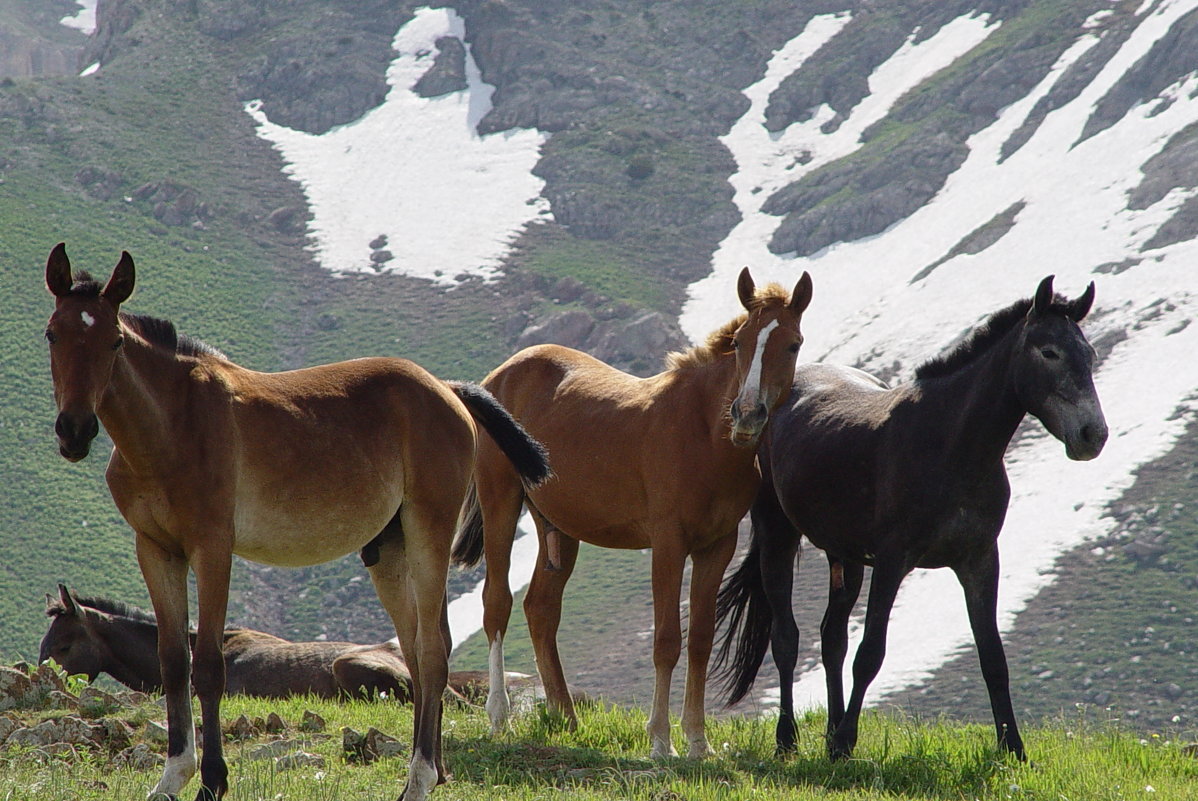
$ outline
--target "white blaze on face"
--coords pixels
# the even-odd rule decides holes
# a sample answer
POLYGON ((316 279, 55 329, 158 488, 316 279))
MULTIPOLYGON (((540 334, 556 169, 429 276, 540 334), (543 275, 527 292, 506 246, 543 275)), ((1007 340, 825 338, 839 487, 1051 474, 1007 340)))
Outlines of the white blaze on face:
POLYGON ((84 310, 81 314, 82 323, 87 327, 91 327, 95 322, 94 317, 84 310))
POLYGON ((743 404, 747 401, 755 402, 759 399, 760 393, 764 351, 770 335, 774 329, 780 325, 776 319, 759 331, 752 356, 752 360, 737 402, 743 404))

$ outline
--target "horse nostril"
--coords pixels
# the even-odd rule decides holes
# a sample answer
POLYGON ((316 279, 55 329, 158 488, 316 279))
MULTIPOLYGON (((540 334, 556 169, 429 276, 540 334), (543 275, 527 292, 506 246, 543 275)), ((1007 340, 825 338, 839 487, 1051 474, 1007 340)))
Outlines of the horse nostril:
POLYGON ((55 421, 54 430, 56 435, 62 439, 67 439, 69 436, 73 427, 69 419, 63 414, 59 414, 55 421))

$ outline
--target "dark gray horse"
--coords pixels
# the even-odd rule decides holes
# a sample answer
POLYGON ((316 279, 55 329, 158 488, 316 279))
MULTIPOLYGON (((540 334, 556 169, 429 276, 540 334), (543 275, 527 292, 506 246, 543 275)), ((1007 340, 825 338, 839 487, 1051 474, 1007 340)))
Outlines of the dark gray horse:
POLYGON ((781 682, 781 712, 776 735, 779 753, 795 748, 792 689, 799 634, 790 605, 793 573, 801 535, 826 552, 830 567, 829 603, 820 629, 828 693, 827 749, 832 759, 850 756, 857 739, 858 721, 866 689, 881 667, 890 612, 902 579, 915 568, 951 567, 961 583, 996 726, 999 747, 1026 758, 1010 700, 1007 664, 995 617, 999 564, 997 542, 1011 494, 1003 456, 1020 422, 1030 412, 1064 445, 1069 459, 1087 460, 1099 455, 1109 433, 1091 377, 1095 353, 1078 326, 1093 304, 1094 283, 1075 301, 1053 295, 1051 275, 1041 282, 1034 296, 996 312, 956 349, 917 368, 915 381, 892 389, 860 370, 818 364, 799 367, 790 400, 774 414, 761 453, 763 483, 752 510, 753 535, 749 555, 720 591, 718 617, 727 624, 719 655, 731 705, 746 696, 771 643, 781 682), (852 693, 846 711, 842 680, 849 616, 860 592, 865 564, 873 567, 863 638, 854 660, 852 693))

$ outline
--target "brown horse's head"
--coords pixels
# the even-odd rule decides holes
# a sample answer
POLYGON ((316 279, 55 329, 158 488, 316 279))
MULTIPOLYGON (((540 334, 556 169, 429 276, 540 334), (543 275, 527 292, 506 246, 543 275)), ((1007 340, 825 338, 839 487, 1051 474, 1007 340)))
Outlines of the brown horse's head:
POLYGON ((51 619, 51 625, 41 641, 39 652, 39 664, 51 658, 70 675, 85 674, 92 681, 105 669, 105 658, 100 639, 90 633, 88 615, 90 611, 78 605, 66 587, 60 583, 58 600, 46 595, 46 613, 51 619))
POLYGON ((73 277, 64 244, 60 243, 53 248, 47 261, 46 285, 57 300, 44 334, 50 346, 50 360, 54 391, 58 412, 55 427, 61 454, 70 461, 77 461, 87 456, 92 442, 99 429, 96 411, 111 376, 114 362, 123 341, 118 313, 119 307, 132 293, 135 277, 133 260, 127 252, 123 253, 107 284, 102 287, 85 272, 73 277))
POLYGON ((801 317, 812 297, 812 280, 806 271, 789 294, 775 284, 758 291, 746 266, 741 272, 738 281, 738 296, 748 314, 731 338, 736 353, 738 392, 730 407, 732 443, 741 446, 753 446, 766 425, 770 412, 788 396, 793 381, 797 354, 803 340, 800 328, 801 317))
POLYGON ((1053 276, 1047 276, 1040 284, 1030 306, 1012 362, 1015 387, 1023 407, 1042 422, 1052 435, 1065 444, 1067 457, 1074 460, 1090 460, 1100 453, 1108 437, 1108 428, 1093 381, 1094 350, 1078 326, 1090 310, 1096 293, 1093 281, 1077 299, 1067 300, 1053 294, 1053 276))

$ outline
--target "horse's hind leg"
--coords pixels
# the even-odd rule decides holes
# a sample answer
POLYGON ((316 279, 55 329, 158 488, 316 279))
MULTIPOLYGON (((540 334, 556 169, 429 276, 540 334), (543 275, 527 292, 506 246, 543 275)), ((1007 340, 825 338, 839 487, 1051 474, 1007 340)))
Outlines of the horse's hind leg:
POLYGON ((553 529, 539 513, 533 510, 533 516, 538 530, 539 548, 537 563, 525 596, 524 609, 538 669, 544 689, 549 712, 562 715, 571 731, 577 726, 577 719, 568 685, 565 678, 556 639, 561 616, 562 600, 565 586, 572 574, 579 548, 579 541, 553 529), (559 539, 556 557, 552 559, 546 538, 551 535, 559 539))
POLYGON ((436 784, 447 779, 440 748, 441 698, 447 683, 448 657, 443 630, 446 580, 450 548, 457 511, 445 500, 454 493, 446 492, 438 500, 422 504, 413 499, 406 500, 398 516, 403 526, 389 525, 390 535, 380 541, 379 563, 368 569, 380 600, 393 620, 413 683, 414 728, 412 756, 407 783, 401 796, 406 801, 422 801, 436 784))
POLYGON ((700 758, 711 754, 705 731, 705 695, 708 663, 714 639, 716 614, 716 598, 724 572, 735 551, 737 537, 735 530, 703 550, 692 553, 692 569, 688 634, 688 667, 685 683, 682 728, 688 742, 688 757, 700 758))
POLYGON ((846 563, 829 556, 829 587, 828 604, 821 625, 821 654, 825 672, 828 700, 827 738, 829 742, 844 717, 845 703, 843 687, 843 665, 847 652, 848 632, 848 621, 859 595, 863 579, 864 567, 858 563, 846 563))
POLYGON ((971 560, 969 565, 955 568, 955 572, 964 590, 968 614, 991 704, 999 747, 1012 753, 1020 760, 1027 760, 1024 747, 1015 718, 1010 695, 1008 667, 996 620, 999 565, 997 546, 971 560))
POLYGON ((512 595, 508 578, 513 543, 524 500, 524 491, 518 476, 507 459, 488 436, 479 440, 476 486, 484 527, 484 551, 486 570, 483 592, 483 628, 489 645, 488 666, 489 680, 488 697, 485 705, 491 724, 492 734, 498 734, 505 729, 510 712, 510 701, 507 693, 503 643, 512 608, 512 595))
POLYGON ((182 556, 169 553, 152 540, 139 533, 136 537, 136 554, 150 596, 158 626, 158 654, 166 703, 168 734, 167 757, 162 776, 150 794, 150 798, 175 797, 196 771, 197 763, 192 712, 190 678, 190 647, 188 637, 187 578, 188 564, 182 556))

